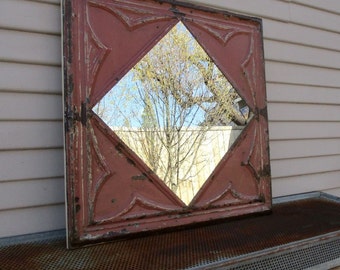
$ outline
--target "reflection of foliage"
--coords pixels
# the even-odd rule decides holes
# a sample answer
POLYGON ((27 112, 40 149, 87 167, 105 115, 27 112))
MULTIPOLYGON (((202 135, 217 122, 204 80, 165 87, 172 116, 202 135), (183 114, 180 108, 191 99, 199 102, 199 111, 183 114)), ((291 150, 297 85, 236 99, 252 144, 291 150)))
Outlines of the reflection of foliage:
MULTIPOLYGON (((206 161, 197 157, 199 150, 207 132, 214 126, 225 126, 231 123, 242 126, 246 124, 246 118, 237 109, 237 105, 235 101, 240 99, 235 90, 209 57, 188 32, 180 22, 124 77, 110 92, 111 97, 106 101, 114 104, 113 109, 109 112, 103 104, 98 104, 95 109, 97 114, 105 119, 106 123, 112 126, 116 132, 149 166, 177 194, 182 183, 197 178, 200 173, 198 169, 193 174, 193 166, 206 161), (130 127, 128 130, 120 127, 130 127), (127 130, 130 135, 126 136, 127 130)), ((193 193, 199 189, 202 183, 197 187, 193 188, 193 193)))

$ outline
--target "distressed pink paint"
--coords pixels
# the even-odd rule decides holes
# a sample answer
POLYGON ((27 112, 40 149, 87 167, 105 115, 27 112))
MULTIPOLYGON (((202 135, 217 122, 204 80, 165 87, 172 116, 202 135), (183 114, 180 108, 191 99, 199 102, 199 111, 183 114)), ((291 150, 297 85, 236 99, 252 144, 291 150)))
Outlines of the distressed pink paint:
POLYGON ((69 245, 76 246, 124 237, 138 233, 162 229, 271 210, 271 197, 268 140, 268 131, 261 21, 224 12, 207 9, 173 1, 111 0, 67 0, 64 6, 64 60, 65 82, 65 109, 67 177, 67 190, 69 245), (179 20, 183 22, 233 85, 255 115, 232 147, 227 153, 190 204, 186 206, 116 135, 105 123, 92 112, 92 108, 179 20))

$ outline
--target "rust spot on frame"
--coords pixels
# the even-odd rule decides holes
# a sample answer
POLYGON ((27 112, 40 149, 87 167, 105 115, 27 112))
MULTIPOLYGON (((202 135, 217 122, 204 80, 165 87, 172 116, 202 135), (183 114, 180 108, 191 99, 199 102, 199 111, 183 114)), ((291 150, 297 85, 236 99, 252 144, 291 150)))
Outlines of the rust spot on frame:
POLYGON ((132 159, 131 159, 127 157, 126 159, 128 163, 132 165, 132 166, 136 166, 135 160, 134 162, 132 159))
POLYGON ((115 148, 119 154, 123 154, 123 152, 124 146, 121 144, 119 144, 115 146, 115 148))
POLYGON ((147 180, 147 176, 145 174, 141 174, 141 175, 132 176, 131 179, 135 181, 142 180, 147 180))
POLYGON ((87 118, 87 109, 86 102, 82 102, 81 107, 81 109, 80 120, 83 126, 86 126, 87 118))

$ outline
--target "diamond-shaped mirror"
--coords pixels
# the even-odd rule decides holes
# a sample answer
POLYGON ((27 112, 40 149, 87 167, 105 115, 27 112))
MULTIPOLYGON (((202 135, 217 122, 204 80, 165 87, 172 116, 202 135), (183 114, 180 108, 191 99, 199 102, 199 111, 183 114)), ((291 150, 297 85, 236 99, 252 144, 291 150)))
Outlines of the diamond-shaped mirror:
POLYGON ((164 37, 94 106, 93 110, 150 168, 186 205, 190 202, 242 131, 249 120, 250 114, 249 108, 230 83, 182 23, 180 22, 164 37))

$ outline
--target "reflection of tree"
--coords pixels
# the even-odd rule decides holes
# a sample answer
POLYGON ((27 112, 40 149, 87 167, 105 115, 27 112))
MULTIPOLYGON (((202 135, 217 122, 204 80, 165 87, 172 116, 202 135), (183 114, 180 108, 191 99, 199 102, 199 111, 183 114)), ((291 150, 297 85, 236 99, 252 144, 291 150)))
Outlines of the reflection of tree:
POLYGON ((175 102, 184 112, 188 109, 192 108, 199 109, 205 113, 206 117, 206 123, 210 122, 214 124, 228 125, 231 120, 235 120, 238 124, 244 124, 244 120, 233 108, 233 102, 238 96, 224 76, 195 40, 185 33, 183 29, 175 28, 145 57, 133 68, 138 81, 142 82, 143 88, 147 89, 148 93, 159 92, 168 102, 175 102))
MULTIPOLYGON (((120 124, 113 124, 113 126, 130 127, 121 129, 115 128, 116 132, 150 167, 172 190, 178 194, 182 184, 198 177, 200 173, 196 163, 207 162, 203 159, 198 157, 200 148, 207 132, 214 126, 226 126, 232 122, 237 125, 245 126, 247 118, 238 111, 236 101, 239 96, 224 76, 204 51, 185 29, 181 23, 177 27, 173 28, 131 71, 126 83, 120 90, 118 84, 114 89, 110 102, 115 104, 114 116, 123 119, 120 124), (126 93, 128 97, 121 97, 122 93, 126 93)), ((113 112, 107 113, 103 105, 97 104, 97 114, 109 114, 112 118, 113 112)), ((192 191, 196 192, 201 184, 192 191)))

